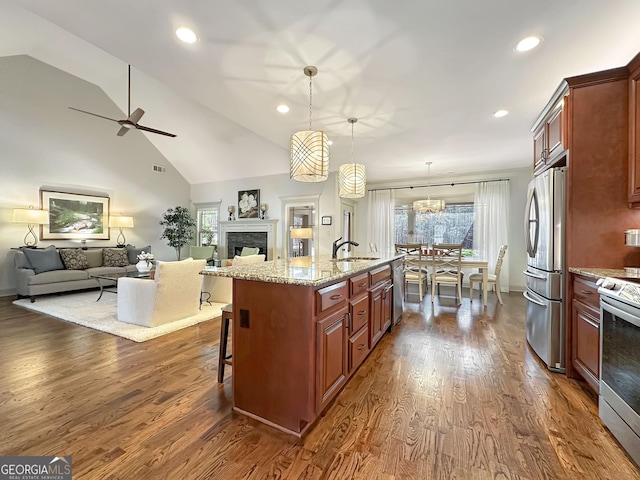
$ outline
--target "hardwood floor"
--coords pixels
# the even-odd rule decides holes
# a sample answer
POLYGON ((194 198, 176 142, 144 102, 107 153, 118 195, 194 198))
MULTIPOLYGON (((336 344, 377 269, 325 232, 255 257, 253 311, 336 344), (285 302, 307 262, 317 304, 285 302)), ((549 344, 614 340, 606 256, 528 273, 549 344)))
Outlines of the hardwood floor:
POLYGON ((427 295, 422 304, 408 303, 403 322, 388 334, 305 438, 301 441, 231 411, 230 397, 232 368, 227 368, 225 385, 219 387, 216 381, 219 321, 207 322, 140 344, 17 308, 10 303, 13 298, 0 298, 0 455, 72 455, 74 479, 381 479, 640 479, 640 472, 598 419, 596 398, 584 384, 547 371, 527 348, 524 331, 524 302, 520 293, 504 294, 505 306, 496 306, 495 294, 484 313, 480 301, 465 299, 460 309, 444 296, 432 307, 427 295))

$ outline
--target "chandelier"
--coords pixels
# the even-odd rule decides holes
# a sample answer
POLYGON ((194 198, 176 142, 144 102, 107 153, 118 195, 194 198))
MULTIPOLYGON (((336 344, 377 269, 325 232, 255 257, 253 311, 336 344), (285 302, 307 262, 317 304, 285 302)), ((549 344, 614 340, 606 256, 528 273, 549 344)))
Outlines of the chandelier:
POLYGON ((304 72, 309 78, 309 129, 296 132, 291 136, 290 147, 290 178, 297 181, 306 182, 319 182, 324 181, 328 178, 329 164, 328 140, 326 135, 323 131, 317 130, 312 130, 312 77, 317 75, 317 68, 313 66, 308 66, 304 68, 304 72))
POLYGON ((423 200, 418 200, 413 202, 413 208, 414 212, 423 213, 435 213, 443 211, 445 207, 445 201, 441 200, 431 199, 429 193, 430 165, 431 167, 432 162, 426 162, 428 167, 427 184, 427 199, 423 200))
POLYGON ((364 197, 366 185, 366 173, 365 166, 361 164, 353 162, 354 150, 354 125, 357 121, 356 117, 351 117, 347 120, 351 125, 351 163, 344 164, 339 167, 338 179, 339 197, 344 198, 359 198, 364 197))

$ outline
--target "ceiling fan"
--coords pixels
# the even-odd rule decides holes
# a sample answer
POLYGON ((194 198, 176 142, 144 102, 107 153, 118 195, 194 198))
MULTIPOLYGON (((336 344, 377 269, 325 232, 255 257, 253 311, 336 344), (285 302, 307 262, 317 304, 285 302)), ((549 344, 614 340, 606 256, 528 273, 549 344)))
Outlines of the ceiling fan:
POLYGON ((123 136, 132 128, 171 137, 176 137, 176 135, 171 133, 166 132, 138 124, 138 122, 145 113, 141 108, 137 108, 132 114, 130 110, 131 82, 131 67, 129 64, 128 69, 128 117, 122 120, 118 120, 97 114, 72 107, 67 107, 73 110, 105 119, 118 123, 121 127, 117 133, 117 136, 123 136))

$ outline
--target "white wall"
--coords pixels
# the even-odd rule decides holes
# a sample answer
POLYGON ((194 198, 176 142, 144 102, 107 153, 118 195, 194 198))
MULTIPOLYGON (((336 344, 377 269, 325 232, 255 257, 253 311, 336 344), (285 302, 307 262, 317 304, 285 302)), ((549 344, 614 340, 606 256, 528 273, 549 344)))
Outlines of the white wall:
MULTIPOLYGON (((532 169, 527 168, 507 171, 502 171, 468 175, 464 177, 440 177, 431 179, 430 183, 433 185, 442 183, 447 184, 459 182, 472 182, 493 179, 509 179, 510 194, 508 235, 509 239, 509 289, 515 291, 523 291, 525 287, 525 278, 522 272, 526 269, 526 251, 524 235, 524 213, 528 183, 532 178, 532 169)), ((444 199, 448 202, 462 202, 473 201, 475 185, 471 184, 450 186, 430 187, 428 191, 431 197, 444 199)), ((361 220, 368 218, 367 196, 357 202, 357 214, 360 219, 357 224, 356 239, 362 239, 361 245, 366 245, 367 232, 366 221, 361 220)), ((427 184, 427 179, 415 179, 411 181, 398 181, 385 183, 369 184, 367 188, 376 188, 395 187, 427 184)), ((407 199, 416 194, 420 189, 395 190, 398 197, 407 199)), ((362 254, 366 253, 362 246, 357 253, 362 254)), ((422 189, 421 194, 426 195, 427 189, 422 189)))
MULTIPOLYGON (((0 57, 0 296, 15 293, 13 270, 13 247, 20 247, 27 229, 26 225, 11 223, 13 208, 24 208, 30 205, 39 206, 39 189, 44 186, 65 190, 106 192, 110 198, 111 212, 134 216, 135 228, 125 231, 127 243, 151 246, 158 259, 175 261, 175 251, 159 238, 162 232, 158 222, 166 209, 178 205, 189 206, 190 185, 140 131, 131 131, 122 137, 117 137, 118 124, 70 110, 69 105, 114 118, 122 118, 122 113, 100 88, 27 56, 0 57), (166 173, 152 173, 153 164, 166 167, 166 173)), ((114 245, 118 231, 112 231, 111 240, 97 241, 91 245, 114 245)), ((75 242, 55 240, 55 246, 78 246, 75 242)), ((50 245, 53 241, 41 241, 40 246, 50 245)))
MULTIPOLYGON (((336 194, 336 175, 332 172, 327 181, 318 183, 307 183, 291 180, 288 175, 253 176, 237 180, 191 185, 191 202, 194 204, 221 201, 221 219, 227 219, 227 206, 232 205, 236 206, 236 219, 238 206, 238 192, 250 189, 260 189, 260 203, 268 204, 267 219, 278 219, 276 245, 277 256, 282 257, 284 250, 286 219, 282 219, 282 197, 320 195, 319 210, 316 214, 316 230, 318 237, 320 254, 330 254, 332 243, 338 236, 339 227, 337 219, 339 212, 339 203, 336 194), (332 216, 333 220, 331 226, 318 225, 322 216, 332 216)), ((241 162, 228 168, 242 168, 241 162)), ((283 152, 283 155, 288 156, 288 152, 283 152)))

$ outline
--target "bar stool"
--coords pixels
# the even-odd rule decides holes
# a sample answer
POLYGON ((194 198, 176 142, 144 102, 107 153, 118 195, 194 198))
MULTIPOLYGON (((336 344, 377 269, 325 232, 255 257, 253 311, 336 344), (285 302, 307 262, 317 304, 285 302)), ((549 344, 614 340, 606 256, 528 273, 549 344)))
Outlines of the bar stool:
POLYGON ((232 360, 231 362, 232 355, 227 355, 227 343, 229 331, 229 324, 233 317, 233 311, 232 304, 228 304, 222 307, 219 353, 218 370, 218 383, 224 383, 224 371, 225 365, 232 365, 232 360))

